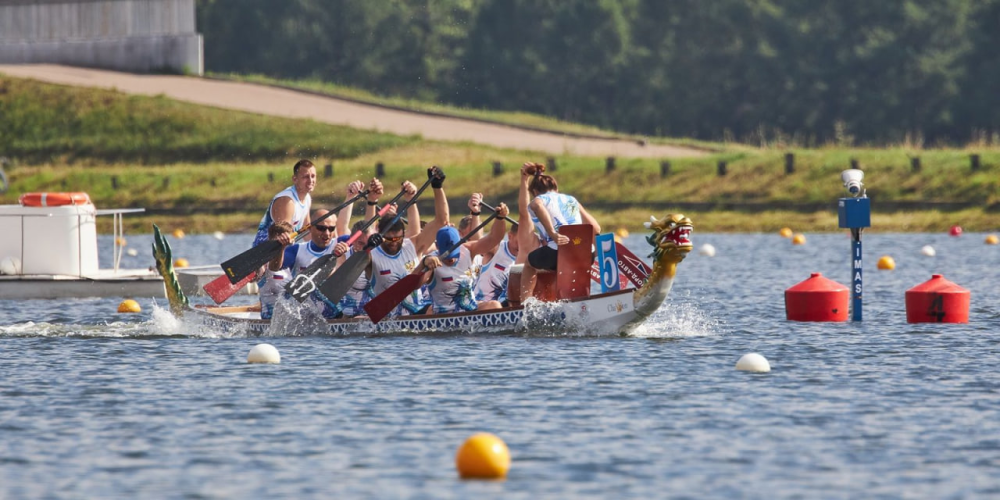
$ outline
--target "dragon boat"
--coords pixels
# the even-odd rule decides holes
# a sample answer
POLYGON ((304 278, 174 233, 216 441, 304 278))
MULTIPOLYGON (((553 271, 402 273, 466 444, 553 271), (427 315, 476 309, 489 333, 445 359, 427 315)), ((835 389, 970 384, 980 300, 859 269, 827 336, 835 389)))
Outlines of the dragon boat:
POLYGON ((514 332, 522 330, 543 328, 547 331, 568 331, 607 335, 612 334, 627 335, 658 309, 668 295, 673 283, 678 265, 693 248, 690 237, 693 227, 690 219, 681 214, 671 214, 659 219, 653 218, 644 225, 653 232, 645 238, 652 247, 652 264, 647 279, 637 288, 629 288, 593 295, 589 293, 589 265, 576 271, 588 275, 585 296, 564 300, 543 300, 530 299, 523 305, 495 310, 386 318, 377 324, 365 317, 300 322, 298 318, 276 314, 273 320, 260 319, 259 308, 252 306, 224 306, 192 305, 180 287, 172 263, 172 254, 169 244, 154 225, 153 251, 158 270, 163 276, 171 312, 187 321, 195 321, 208 328, 231 334, 263 335, 306 334, 330 335, 411 332, 514 332))

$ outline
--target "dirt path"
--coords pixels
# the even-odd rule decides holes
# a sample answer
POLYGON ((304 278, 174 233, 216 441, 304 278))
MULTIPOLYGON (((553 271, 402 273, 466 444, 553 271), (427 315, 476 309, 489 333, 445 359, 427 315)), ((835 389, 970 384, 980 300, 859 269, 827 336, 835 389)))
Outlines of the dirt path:
POLYGON ((129 94, 160 95, 197 104, 291 118, 306 118, 327 123, 405 135, 417 134, 427 139, 449 141, 466 141, 499 147, 543 152, 549 154, 570 154, 584 156, 649 157, 671 158, 701 156, 707 153, 698 149, 661 145, 642 145, 627 140, 574 138, 557 134, 524 130, 504 125, 490 124, 465 119, 434 116, 390 109, 261 85, 212 80, 190 77, 155 75, 141 75, 55 65, 0 65, 0 72, 15 77, 28 78, 58 84, 116 89, 129 94))

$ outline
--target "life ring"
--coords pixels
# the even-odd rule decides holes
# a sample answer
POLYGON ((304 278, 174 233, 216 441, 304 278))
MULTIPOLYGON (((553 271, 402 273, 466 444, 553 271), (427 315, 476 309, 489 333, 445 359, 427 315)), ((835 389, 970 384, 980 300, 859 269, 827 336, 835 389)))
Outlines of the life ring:
POLYGON ((37 193, 26 193, 20 196, 19 201, 22 206, 31 207, 45 207, 75 205, 92 204, 88 193, 78 192, 69 193, 65 192, 45 193, 37 193))

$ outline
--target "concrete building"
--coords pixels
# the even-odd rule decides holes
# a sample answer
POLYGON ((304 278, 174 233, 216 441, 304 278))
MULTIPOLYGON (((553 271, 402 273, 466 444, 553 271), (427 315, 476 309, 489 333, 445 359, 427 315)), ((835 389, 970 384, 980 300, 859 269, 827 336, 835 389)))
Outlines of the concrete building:
POLYGON ((0 0, 0 63, 8 64, 31 63, 52 63, 144 73, 184 73, 201 75, 203 71, 203 38, 195 29, 195 0, 0 0))

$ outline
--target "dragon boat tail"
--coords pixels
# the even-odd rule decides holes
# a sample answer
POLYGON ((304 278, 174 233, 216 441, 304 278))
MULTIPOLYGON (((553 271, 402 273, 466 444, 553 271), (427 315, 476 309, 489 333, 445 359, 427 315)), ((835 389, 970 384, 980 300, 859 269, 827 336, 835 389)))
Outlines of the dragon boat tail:
POLYGON ((280 301, 273 320, 260 319, 259 306, 221 306, 191 305, 178 284, 172 264, 172 254, 169 244, 155 225, 153 247, 158 269, 165 281, 171 312, 175 315, 227 333, 254 335, 311 334, 353 334, 407 332, 514 332, 528 328, 533 330, 581 332, 591 334, 612 334, 627 335, 658 309, 669 294, 679 264, 694 247, 690 238, 693 227, 691 219, 679 214, 671 214, 659 219, 653 218, 645 226, 652 231, 645 240, 652 246, 652 266, 648 277, 642 286, 571 299, 546 302, 530 299, 523 305, 495 310, 432 315, 405 316, 385 319, 376 325, 366 317, 327 320, 301 316, 293 301, 287 302, 283 312, 280 301))

